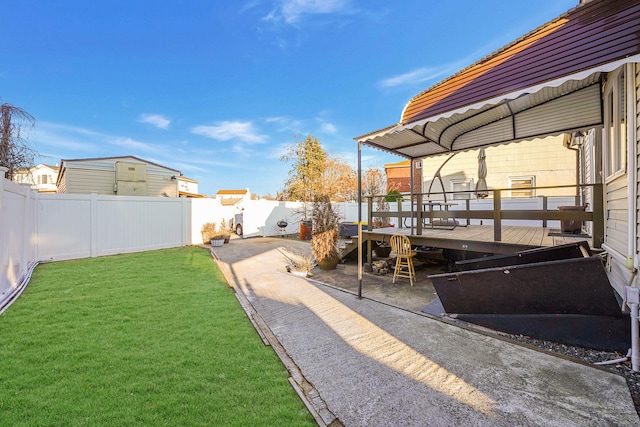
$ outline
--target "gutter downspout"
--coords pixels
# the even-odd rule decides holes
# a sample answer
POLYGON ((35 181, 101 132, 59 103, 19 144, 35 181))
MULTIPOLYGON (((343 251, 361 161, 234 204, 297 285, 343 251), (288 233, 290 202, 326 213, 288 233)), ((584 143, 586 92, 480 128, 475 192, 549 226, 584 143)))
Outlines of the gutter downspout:
POLYGON ((575 205, 583 205, 582 200, 583 200, 581 188, 580 188, 582 173, 582 164, 580 156, 581 152, 581 148, 575 148, 571 146, 572 142, 575 141, 578 146, 582 146, 582 136, 581 132, 576 132, 569 141, 564 144, 567 149, 575 152, 576 182, 576 198, 575 205))
MULTIPOLYGON (((627 286, 625 288, 625 297, 626 303, 630 310, 631 324, 631 336, 632 340, 631 357, 632 370, 636 372, 640 371, 640 345, 639 332, 640 328, 639 319, 640 289, 627 286)), ((637 270, 634 275, 637 273, 637 270)))
POLYGON ((637 147, 636 120, 629 120, 629 117, 637 118, 636 104, 636 95, 637 77, 631 80, 631 76, 636 76, 634 64, 627 64, 625 71, 626 76, 625 81, 627 86, 624 90, 626 94, 627 125, 628 181, 628 242, 629 254, 627 258, 627 267, 632 269, 630 280, 625 288, 625 297, 626 303, 630 310, 631 326, 631 358, 632 370, 636 372, 640 371, 640 326, 639 321, 640 289, 633 286, 640 264, 637 252, 637 240, 636 231, 638 226, 637 221, 637 187, 639 179, 637 168, 637 147))

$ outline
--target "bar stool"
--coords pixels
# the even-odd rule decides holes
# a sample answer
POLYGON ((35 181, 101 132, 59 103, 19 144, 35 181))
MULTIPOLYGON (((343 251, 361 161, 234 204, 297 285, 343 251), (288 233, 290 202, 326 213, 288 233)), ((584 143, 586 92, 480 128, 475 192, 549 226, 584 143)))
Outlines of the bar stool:
POLYGON ((409 278, 411 286, 413 286, 413 282, 415 278, 415 271, 413 262, 413 258, 416 254, 416 252, 412 250, 410 240, 408 237, 400 234, 395 234, 391 237, 390 242, 392 252, 396 254, 396 263, 392 283, 395 283, 397 277, 409 278))

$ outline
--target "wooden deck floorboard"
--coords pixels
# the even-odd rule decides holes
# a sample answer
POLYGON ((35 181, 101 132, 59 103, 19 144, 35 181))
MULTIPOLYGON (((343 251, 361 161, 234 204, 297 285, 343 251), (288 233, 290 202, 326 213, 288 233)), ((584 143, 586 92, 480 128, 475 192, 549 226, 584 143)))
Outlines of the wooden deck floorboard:
POLYGON ((507 253, 532 247, 547 247, 587 240, 593 248, 592 242, 590 238, 583 236, 572 237, 568 236, 549 236, 549 228, 526 226, 502 226, 502 238, 500 242, 494 242, 494 230, 492 225, 470 225, 457 227, 453 230, 440 228, 424 228, 421 235, 417 235, 417 230, 408 228, 384 228, 372 230, 371 232, 365 233, 365 237, 371 233, 370 240, 383 240, 388 241, 388 236, 397 233, 405 234, 416 244, 420 245, 424 244, 436 247, 458 248, 471 250, 482 247, 486 249, 491 244, 494 250, 507 253))

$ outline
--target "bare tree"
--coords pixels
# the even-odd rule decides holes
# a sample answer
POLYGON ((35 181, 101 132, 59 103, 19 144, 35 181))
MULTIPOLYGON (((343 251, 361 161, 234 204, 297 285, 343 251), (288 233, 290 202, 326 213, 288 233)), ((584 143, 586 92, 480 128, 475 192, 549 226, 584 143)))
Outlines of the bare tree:
MULTIPOLYGON (((387 186, 386 177, 384 173, 380 169, 376 168, 370 167, 365 172, 362 178, 362 190, 363 196, 372 196, 376 207, 376 211, 385 212, 391 210, 385 196, 385 191, 387 186)), ((390 223, 388 217, 372 217, 374 227, 388 227, 390 223)))
POLYGON ((332 201, 343 202, 352 202, 357 200, 357 172, 342 159, 335 157, 329 157, 326 162, 326 166, 322 177, 323 185, 323 194, 328 195, 332 201))
POLYGON ((364 173, 362 179, 362 190, 363 196, 378 196, 386 194, 386 186, 387 186, 385 174, 381 170, 377 168, 369 167, 364 173))
POLYGON ((33 166, 36 153, 27 143, 25 139, 22 135, 22 130, 25 125, 32 129, 35 124, 35 118, 21 108, 5 103, 0 106, 0 165, 9 168, 4 177, 13 180, 18 172, 22 169, 27 169, 33 166))

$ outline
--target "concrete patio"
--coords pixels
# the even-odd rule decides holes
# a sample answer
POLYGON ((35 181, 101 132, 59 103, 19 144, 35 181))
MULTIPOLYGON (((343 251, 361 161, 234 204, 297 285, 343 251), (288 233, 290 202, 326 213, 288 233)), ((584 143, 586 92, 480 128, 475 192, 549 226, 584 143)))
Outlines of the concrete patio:
POLYGON ((214 253, 220 267, 265 341, 273 346, 290 373, 291 381, 320 425, 373 426, 405 425, 548 426, 636 426, 639 421, 624 378, 614 373, 545 353, 440 321, 418 312, 435 297, 432 286, 424 279, 430 267, 418 270, 419 282, 412 289, 407 282, 390 286, 390 276, 377 277, 366 273, 363 283, 363 300, 356 297, 358 283, 349 266, 342 265, 332 272, 319 272, 309 280, 286 273, 287 253, 309 251, 308 242, 277 238, 234 239, 214 253))

